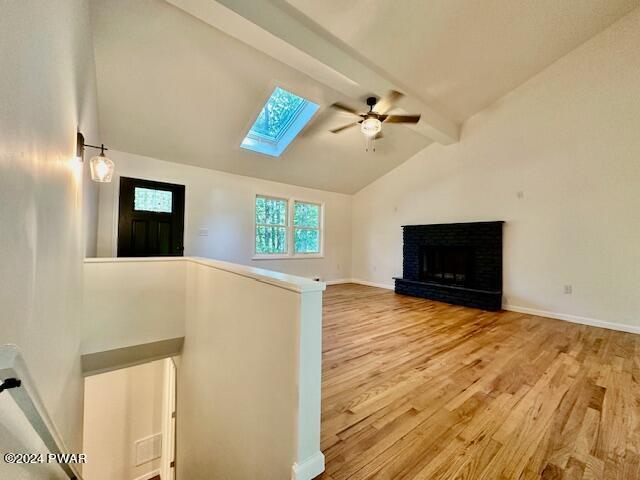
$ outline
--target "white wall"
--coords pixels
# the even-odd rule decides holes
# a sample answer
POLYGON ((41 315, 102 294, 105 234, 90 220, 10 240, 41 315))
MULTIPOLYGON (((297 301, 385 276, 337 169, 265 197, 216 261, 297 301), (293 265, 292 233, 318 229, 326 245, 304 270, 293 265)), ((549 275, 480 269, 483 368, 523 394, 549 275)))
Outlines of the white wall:
POLYGON ((640 10, 635 11, 598 35, 465 124, 460 143, 446 147, 433 145, 353 196, 353 277, 391 285, 393 276, 402 276, 402 225, 487 220, 505 220, 504 287, 507 304, 640 327, 640 267, 640 10), (573 285, 573 295, 562 294, 565 283, 573 285))
POLYGON ((90 185, 83 185, 87 172, 72 163, 75 156, 76 129, 78 125, 91 140, 97 137, 94 66, 87 4, 80 0, 62 0, 54 2, 25 0, 0 4, 0 192, 0 344, 11 343, 19 347, 35 382, 43 402, 71 452, 80 452, 82 445, 82 380, 80 372, 80 318, 78 314, 81 291, 82 259, 86 250, 93 251, 90 245, 95 225, 90 185))
POLYGON ((86 260, 84 266, 84 285, 82 354, 88 354, 176 338, 184 336, 186 263, 173 257, 166 259, 119 259, 115 261, 95 259, 86 260))
MULTIPOLYGON (((254 266, 301 276, 320 276, 325 280, 349 278, 351 265, 351 196, 289 185, 169 162, 117 151, 110 151, 110 156, 115 162, 117 175, 183 184, 186 185, 185 240, 185 255, 201 256, 254 266), (252 260, 254 249, 254 204, 256 194, 291 197, 325 203, 325 258, 316 259, 252 260), (208 237, 197 235, 200 229, 208 229, 208 237)), ((117 232, 117 208, 119 177, 115 177, 113 183, 100 186, 100 202, 98 256, 109 257, 116 255, 115 240, 117 232)))
POLYGON ((83 451, 87 456, 88 461, 83 468, 83 476, 85 480, 133 480, 158 470, 160 466, 160 458, 136 467, 135 442, 162 432, 162 403, 164 364, 162 360, 88 377, 85 380, 85 399, 84 414, 85 418, 83 451))
POLYGON ((324 283, 276 272, 197 257, 159 258, 85 260, 86 317, 89 321, 82 352, 130 346, 185 335, 177 370, 178 396, 177 406, 178 460, 179 478, 202 479, 214 478, 256 480, 289 478, 293 470, 294 480, 310 480, 323 470, 324 458, 320 450, 322 303, 324 283))
POLYGON ((235 480, 311 480, 324 469, 324 458, 320 452, 321 340, 322 283, 293 279, 303 290, 292 284, 280 287, 269 283, 273 277, 255 278, 222 270, 205 262, 190 261, 187 266, 187 306, 185 344, 177 368, 177 478, 196 480, 216 479, 235 480))

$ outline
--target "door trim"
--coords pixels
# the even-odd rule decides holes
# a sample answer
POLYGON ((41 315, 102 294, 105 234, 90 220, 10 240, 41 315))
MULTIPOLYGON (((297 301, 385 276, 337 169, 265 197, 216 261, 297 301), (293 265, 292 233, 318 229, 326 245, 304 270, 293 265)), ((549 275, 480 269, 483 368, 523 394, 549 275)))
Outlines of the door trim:
POLYGON ((173 358, 166 358, 164 361, 163 390, 162 415, 162 452, 160 470, 162 480, 175 480, 176 476, 175 465, 177 446, 176 448, 177 419, 174 415, 177 408, 177 369, 173 358))

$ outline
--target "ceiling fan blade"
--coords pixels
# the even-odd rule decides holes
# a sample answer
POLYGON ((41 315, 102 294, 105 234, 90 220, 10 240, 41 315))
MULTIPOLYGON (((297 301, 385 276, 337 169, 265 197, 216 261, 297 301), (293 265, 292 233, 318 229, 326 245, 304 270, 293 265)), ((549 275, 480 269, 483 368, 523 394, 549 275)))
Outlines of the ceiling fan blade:
POLYGON ((373 108, 373 111, 379 114, 384 114, 392 108, 398 100, 404 96, 403 94, 395 90, 391 90, 388 94, 379 100, 373 108))
POLYGON ((386 115, 384 120, 380 120, 386 123, 418 123, 422 115, 386 115))
POLYGON ((354 122, 334 129, 328 130, 332 133, 338 133, 346 129, 353 127, 357 125, 362 122, 354 122))
POLYGON ((331 108, 341 111, 353 114, 354 115, 360 116, 360 113, 358 112, 354 109, 341 103, 337 102, 330 105, 331 108))

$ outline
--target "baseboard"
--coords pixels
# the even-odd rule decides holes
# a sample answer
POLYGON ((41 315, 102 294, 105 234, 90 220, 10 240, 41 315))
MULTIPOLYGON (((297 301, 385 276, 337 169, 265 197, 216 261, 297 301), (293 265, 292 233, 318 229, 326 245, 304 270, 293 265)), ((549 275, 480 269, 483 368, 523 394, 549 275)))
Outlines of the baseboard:
POLYGON ((364 280, 350 278, 348 279, 344 279, 330 280, 325 282, 326 285, 331 285, 346 284, 351 283, 374 287, 388 289, 392 290, 396 288, 393 285, 371 282, 364 280))
POLYGON ((292 468, 292 480, 311 480, 324 472, 325 466, 325 458, 322 452, 318 451, 313 455, 300 464, 295 463, 292 468))
POLYGON ((631 333, 640 334, 640 326, 635 326, 612 322, 605 321, 596 319, 568 314, 559 313, 512 305, 503 305, 504 310, 550 318, 561 320, 584 325, 631 333))
POLYGON ((358 279, 351 279, 351 283, 354 283, 362 285, 380 288, 392 290, 396 289, 394 285, 379 283, 372 282, 364 280, 358 279))
POLYGON ((149 472, 134 479, 132 480, 149 480, 155 477, 160 475, 160 469, 156 469, 155 471, 149 472))

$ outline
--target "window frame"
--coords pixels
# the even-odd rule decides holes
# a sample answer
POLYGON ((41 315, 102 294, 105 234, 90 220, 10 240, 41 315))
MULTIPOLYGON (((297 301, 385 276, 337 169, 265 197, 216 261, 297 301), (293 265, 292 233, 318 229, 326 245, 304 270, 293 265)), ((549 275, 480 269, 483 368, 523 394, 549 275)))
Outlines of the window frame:
POLYGON ((282 197, 274 195, 260 194, 256 193, 253 199, 253 222, 254 226, 253 241, 253 260, 274 260, 324 258, 324 202, 315 200, 311 200, 295 197, 282 197), (286 228, 286 253, 257 253, 256 236, 258 227, 266 224, 258 224, 256 220, 256 202, 257 198, 265 198, 279 200, 283 200, 287 202, 286 228), (294 223, 295 203, 302 203, 319 205, 319 217, 318 228, 304 227, 295 227, 294 223), (294 242, 295 241, 294 234, 296 228, 303 229, 318 230, 319 234, 319 252, 303 253, 305 252, 296 253, 294 242))
POLYGON ((165 188, 155 188, 143 186, 134 186, 134 198, 133 207, 134 211, 140 212, 162 214, 169 215, 173 213, 174 200, 173 197, 173 191, 165 188), (155 191, 168 192, 171 198, 170 205, 171 211, 148 210, 140 209, 135 208, 135 196, 138 189, 144 190, 155 191))
POLYGON ((292 240, 291 244, 292 250, 291 255, 302 258, 310 258, 310 256, 321 256, 323 252, 323 219, 324 215, 322 203, 298 199, 291 199, 291 234, 292 240), (314 205, 318 206, 319 215, 318 222, 318 227, 301 227, 295 225, 295 204, 297 203, 314 205), (317 230, 318 234, 319 252, 295 252, 295 229, 304 230, 317 230))
POLYGON ((254 245, 254 258, 287 258, 290 250, 289 226, 290 218, 290 200, 287 198, 270 195, 256 194, 254 198, 254 213, 253 217, 254 229, 253 241, 254 245), (258 227, 266 227, 285 228, 285 253, 258 253, 257 250, 256 238, 258 227), (285 224, 262 224, 257 222, 256 207, 256 202, 258 198, 263 198, 273 200, 284 201, 286 205, 285 208, 285 224))

